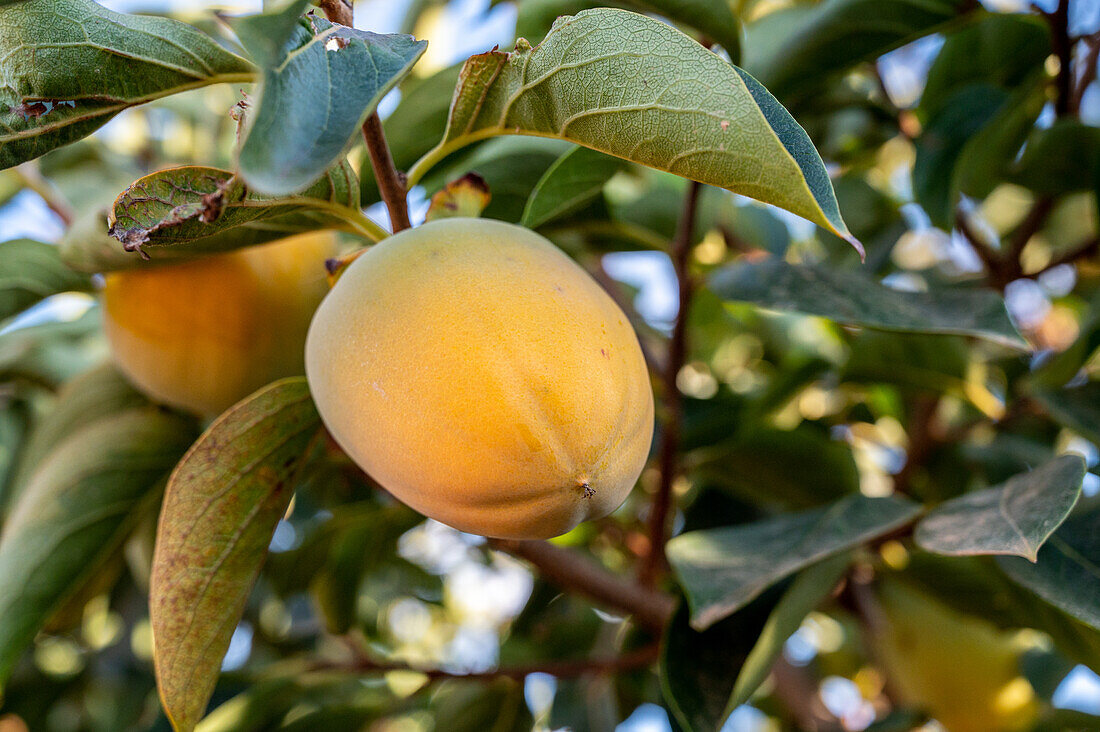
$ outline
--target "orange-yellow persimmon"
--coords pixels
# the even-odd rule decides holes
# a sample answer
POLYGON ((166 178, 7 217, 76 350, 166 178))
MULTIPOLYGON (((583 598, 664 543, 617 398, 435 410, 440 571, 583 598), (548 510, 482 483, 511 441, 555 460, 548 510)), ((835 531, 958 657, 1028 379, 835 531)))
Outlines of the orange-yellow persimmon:
POLYGON ((636 336, 622 311, 589 275, 546 239, 525 228, 490 220, 453 218, 432 222, 390 237, 358 257, 347 269, 315 314, 306 346, 306 373, 322 419, 343 449, 388 491, 425 515, 467 532, 503 538, 546 538, 567 532, 581 521, 606 515, 623 503, 645 464, 653 434, 653 400, 647 369, 636 336))
POLYGON ((215 415, 260 387, 276 379, 304 372, 304 340, 312 314, 328 289, 324 262, 336 253, 335 236, 330 232, 317 232, 172 265, 144 267, 107 274, 103 295, 104 327, 114 358, 122 372, 142 391, 159 402, 203 415, 215 415))

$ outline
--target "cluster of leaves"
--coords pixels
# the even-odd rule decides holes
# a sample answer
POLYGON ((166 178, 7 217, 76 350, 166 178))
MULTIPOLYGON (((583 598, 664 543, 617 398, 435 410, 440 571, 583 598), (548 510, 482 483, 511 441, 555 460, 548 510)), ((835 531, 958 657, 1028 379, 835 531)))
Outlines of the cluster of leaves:
MULTIPOLYGON (((967 0, 830 0, 775 9, 751 0, 521 0, 514 52, 491 51, 425 76, 415 68, 427 45, 407 35, 378 35, 330 22, 297 0, 265 13, 191 25, 170 18, 116 14, 89 0, 19 0, 0 3, 0 189, 4 201, 29 188, 72 221, 58 245, 21 239, 0 243, 0 673, 4 707, 36 729, 165 727, 210 729, 310 729, 435 718, 439 729, 609 728, 643 702, 663 703, 680 729, 712 730, 745 702, 802 727, 812 723, 773 672, 788 638, 815 612, 844 626, 846 640, 795 675, 852 677, 871 662, 858 640, 874 633, 864 595, 882 576, 898 577, 970 617, 1047 634, 1028 679, 1045 701, 1074 662, 1100 671, 1100 505, 1081 494, 1089 465, 1066 446, 1093 456, 1100 441, 1100 270, 1095 266, 1100 135, 1076 114, 1095 75, 1097 39, 1073 36, 1065 0, 1048 16, 992 13, 967 0), (105 361, 95 304, 81 318, 36 324, 26 311, 60 293, 93 293, 96 274, 154 261, 175 262, 328 227, 366 244, 388 234, 363 211, 382 197, 358 138, 363 123, 395 87, 402 99, 383 124, 395 164, 435 199, 428 215, 479 215, 520 223, 547 235, 620 293, 602 266, 620 252, 672 253, 684 303, 669 333, 627 308, 664 381, 660 453, 627 504, 605 522, 583 526, 560 542, 623 572, 664 543, 644 522, 675 481, 677 535, 666 544, 671 573, 659 590, 686 598, 665 624, 657 673, 646 664, 653 630, 605 614, 538 577, 524 611, 501 626, 503 668, 560 670, 552 706, 529 710, 513 672, 492 680, 450 678, 447 653, 403 641, 388 613, 410 601, 455 632, 447 570, 412 560, 399 542, 421 519, 376 490, 325 437, 302 378, 270 384, 207 425, 150 403, 105 361), (918 102, 904 105, 886 93, 876 60, 933 33, 944 37, 918 102), (1004 288, 1065 265, 1074 280, 1021 336, 1005 310, 1004 288), (123 150, 89 134, 125 110, 124 120, 173 121, 170 131, 123 150), (241 670, 218 674, 232 637, 250 627, 252 658, 241 670), (574 679, 591 659, 641 659, 593 682, 574 679), (984 271, 966 270, 948 255, 951 229, 979 255, 984 271), (392 659, 435 663, 410 684, 392 659), (686 178, 707 184, 681 224, 686 178), (912 230, 902 205, 915 204, 936 228, 912 230), (781 211, 735 195, 783 208, 818 226, 804 233, 781 211), (296 539, 267 557, 277 525, 296 539), (253 85, 236 108, 231 85, 253 85), (867 248, 863 266, 843 242, 867 248)), ((892 711, 878 727, 903 729, 918 712, 878 688, 872 701, 892 711)), ((1039 723, 1055 730, 1069 723, 1046 702, 1039 723)), ((413 2, 410 31, 440 2, 413 2)), ((493 566, 494 553, 462 545, 470 561, 493 566)))

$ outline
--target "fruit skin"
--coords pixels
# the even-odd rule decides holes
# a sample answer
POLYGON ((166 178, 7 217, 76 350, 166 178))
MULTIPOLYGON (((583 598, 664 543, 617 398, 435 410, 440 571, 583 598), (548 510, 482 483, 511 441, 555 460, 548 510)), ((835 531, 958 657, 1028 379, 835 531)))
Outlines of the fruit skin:
POLYGON ((324 261, 336 254, 336 236, 331 232, 315 232, 178 264, 127 270, 107 274, 103 293, 104 329, 117 365, 132 383, 154 400, 201 415, 216 415, 268 382, 304 372, 303 345, 311 316, 328 289, 324 261))
POLYGON ((544 238, 522 227, 490 220, 453 218, 435 221, 390 237, 358 257, 347 269, 315 314, 306 345, 306 374, 320 414, 336 441, 359 465, 393 495, 424 514, 463 531, 501 538, 544 538, 562 534, 584 520, 606 515, 623 503, 645 465, 653 433, 653 397, 644 359, 634 332, 616 303, 574 262, 544 238))
POLYGON ((980 619, 961 614, 900 580, 889 579, 881 583, 877 594, 885 618, 884 629, 874 638, 878 657, 886 665, 887 677, 900 701, 922 708, 943 724, 949 732, 1011 732, 1030 729, 1039 711, 1032 687, 1019 673, 1020 649, 1012 642, 1013 634, 980 619))

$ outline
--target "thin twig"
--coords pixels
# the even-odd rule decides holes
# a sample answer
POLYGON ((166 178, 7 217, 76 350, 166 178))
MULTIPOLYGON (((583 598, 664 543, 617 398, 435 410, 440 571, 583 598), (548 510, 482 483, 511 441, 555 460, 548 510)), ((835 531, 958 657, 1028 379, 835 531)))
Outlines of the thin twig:
POLYGON ((828 710, 821 699, 816 681, 805 668, 795 667, 782 657, 772 667, 772 675, 775 682, 774 695, 788 710, 796 723, 798 729, 810 732, 839 732, 844 729, 840 720, 828 710))
POLYGON ((675 601, 671 596, 648 587, 627 581, 573 551, 559 547, 544 541, 523 541, 494 539, 489 542, 491 547, 527 561, 538 569, 541 577, 556 586, 582 594, 603 605, 632 615, 641 624, 654 631, 661 631, 669 621, 675 608, 675 601))
POLYGON ((1072 45, 1068 34, 1069 14, 1069 0, 1060 0, 1053 12, 1046 15, 1051 28, 1053 50, 1059 61, 1059 71, 1055 81, 1057 92, 1057 97, 1055 101, 1055 110, 1059 117, 1072 114, 1073 75, 1072 66, 1072 45))
POLYGON ((353 27, 353 0, 319 0, 318 4, 330 21, 349 27, 353 27))
POLYGON ((608 674, 613 672, 647 667, 655 662, 659 653, 659 646, 655 643, 617 656, 606 658, 544 661, 527 665, 505 666, 488 671, 468 673, 452 672, 440 669, 423 669, 399 663, 379 662, 361 654, 349 663, 320 661, 311 665, 308 671, 339 671, 357 673, 384 673, 394 671, 422 673, 430 680, 455 679, 478 680, 489 680, 504 677, 523 681, 531 673, 544 673, 560 678, 573 678, 590 675, 608 674))
POLYGON ((406 186, 403 176, 396 170, 390 150, 386 141, 382 123, 376 111, 367 118, 362 129, 364 138, 380 193, 389 213, 394 234, 410 227, 406 186))
POLYGON ((688 186, 676 236, 672 243, 671 256, 677 278, 679 293, 679 307, 671 336, 663 377, 666 417, 663 427, 660 447, 659 484, 650 509, 648 524, 648 552, 639 570, 638 578, 643 585, 653 586, 666 565, 665 546, 668 530, 667 524, 672 502, 672 485, 679 468, 680 435, 683 417, 682 397, 676 382, 686 358, 688 317, 693 293, 693 288, 688 266, 701 187, 700 183, 691 180, 688 186))
POLYGON ((1074 113, 1079 112, 1083 97, 1089 85, 1096 79, 1098 62, 1100 62, 1100 31, 1087 36, 1084 40, 1088 49, 1084 61, 1084 66, 1073 93, 1071 104, 1071 108, 1074 113))
MULTIPOLYGON (((397 171, 385 136, 382 124, 377 112, 372 112, 365 121, 362 132, 369 155, 373 172, 375 176, 382 199, 386 206, 391 220, 391 228, 394 233, 411 227, 408 211, 406 184, 402 174, 397 171)), ((349 27, 353 27, 353 9, 352 0, 322 0, 319 4, 329 20, 349 27)))
POLYGON ((1002 291, 1007 282, 1003 280, 1002 261, 995 249, 972 227, 965 213, 960 209, 955 210, 955 226, 969 243, 987 270, 991 284, 1002 291))
POLYGON ((1020 257, 1028 242, 1042 227, 1054 206, 1054 198, 1045 196, 1036 200, 1026 217, 1017 228, 1008 243, 1007 248, 1008 265, 1012 268, 1015 275, 1010 279, 1017 279, 1022 273, 1020 266, 1020 257))
POLYGON ((34 161, 19 165, 15 169, 16 174, 25 187, 40 196, 46 204, 62 221, 66 227, 71 226, 74 218, 74 211, 70 205, 50 183, 41 174, 34 161))
POLYGON ((901 470, 894 476, 894 491, 903 495, 910 495, 912 490, 912 480, 916 470, 922 466, 941 443, 936 420, 936 416, 940 401, 939 396, 922 395, 915 398, 910 406, 907 428, 908 442, 906 461, 901 470))

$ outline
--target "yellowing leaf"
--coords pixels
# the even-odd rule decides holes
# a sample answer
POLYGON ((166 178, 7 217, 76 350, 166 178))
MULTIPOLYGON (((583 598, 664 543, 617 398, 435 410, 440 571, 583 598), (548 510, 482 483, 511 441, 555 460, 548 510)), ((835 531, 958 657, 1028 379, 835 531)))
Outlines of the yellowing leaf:
POLYGON ((259 571, 278 520, 284 515, 292 494, 293 481, 320 423, 303 377, 296 377, 271 384, 231 408, 213 423, 178 464, 169 480, 160 517, 150 585, 150 616, 154 639, 154 658, 158 687, 167 715, 177 730, 192 730, 203 713, 216 684, 222 660, 259 571))

